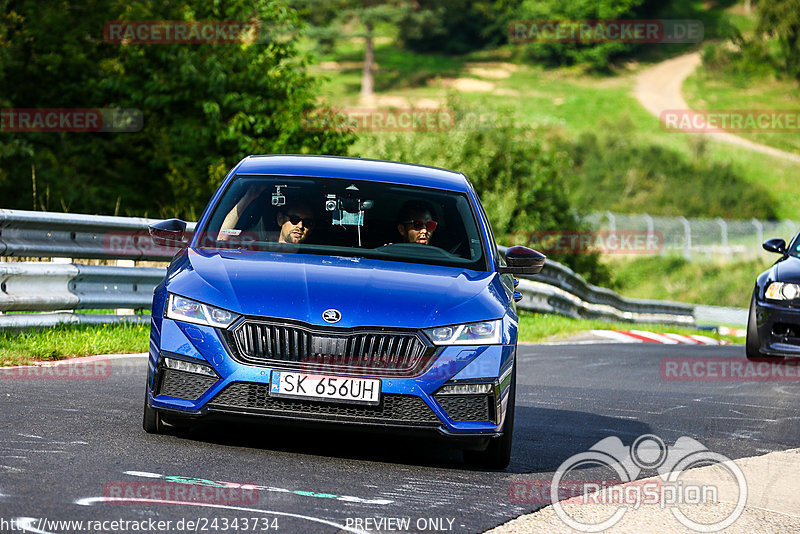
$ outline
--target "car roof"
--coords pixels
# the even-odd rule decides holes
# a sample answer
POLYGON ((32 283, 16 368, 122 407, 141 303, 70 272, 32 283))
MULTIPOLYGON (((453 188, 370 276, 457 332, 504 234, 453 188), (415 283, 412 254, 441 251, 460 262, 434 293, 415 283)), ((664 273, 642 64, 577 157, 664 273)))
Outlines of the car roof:
POLYGON ((464 192, 468 192, 470 187, 467 178, 461 173, 434 167, 406 163, 360 158, 311 155, 253 155, 242 160, 235 170, 236 174, 256 175, 260 174, 292 176, 307 176, 352 179, 410 185, 464 192))

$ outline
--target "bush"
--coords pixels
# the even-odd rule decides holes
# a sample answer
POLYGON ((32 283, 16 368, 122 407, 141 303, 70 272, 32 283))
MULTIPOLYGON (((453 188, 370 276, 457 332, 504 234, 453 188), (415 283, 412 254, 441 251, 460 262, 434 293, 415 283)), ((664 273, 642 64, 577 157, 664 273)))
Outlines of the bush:
MULTIPOLYGON (((637 9, 645 0, 606 0, 598 2, 563 2, 559 0, 526 0, 519 11, 520 19, 531 20, 589 20, 632 19, 637 17, 637 9)), ((578 43, 559 42, 555 43, 532 43, 525 46, 524 53, 529 59, 551 65, 562 65, 585 64, 596 70, 605 70, 612 59, 618 56, 631 53, 636 48, 634 44, 616 42, 602 43, 578 43)))
POLYGON ((576 208, 583 212, 603 211, 607 210, 675 216, 717 217, 743 219, 754 217, 772 219, 776 217, 773 200, 767 190, 742 178, 733 165, 709 162, 705 157, 706 140, 700 139, 695 145, 694 155, 687 157, 679 152, 657 145, 647 144, 629 134, 634 128, 629 119, 616 123, 604 123, 598 129, 607 133, 601 136, 594 133, 584 133, 575 141, 561 141, 563 149, 570 154, 575 164, 574 172, 566 174, 576 208))
POLYGON ((436 52, 450 54, 462 54, 487 47, 502 44, 507 41, 507 27, 517 8, 520 0, 483 1, 459 0, 418 0, 399 24, 399 37, 406 49, 420 53, 436 52))

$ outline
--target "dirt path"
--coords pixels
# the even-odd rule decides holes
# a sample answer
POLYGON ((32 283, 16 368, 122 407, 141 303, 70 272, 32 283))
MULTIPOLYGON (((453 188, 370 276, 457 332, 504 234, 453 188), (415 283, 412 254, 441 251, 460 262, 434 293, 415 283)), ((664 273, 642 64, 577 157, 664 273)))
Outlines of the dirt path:
MULTIPOLYGON (((637 77, 635 91, 635 95, 639 102, 651 113, 659 117, 664 110, 686 110, 690 109, 682 95, 681 88, 684 81, 702 62, 698 51, 661 62, 642 71, 637 77)), ((800 155, 780 150, 776 148, 754 142, 726 132, 717 132, 704 134, 713 139, 772 156, 795 162, 800 163, 800 155)))

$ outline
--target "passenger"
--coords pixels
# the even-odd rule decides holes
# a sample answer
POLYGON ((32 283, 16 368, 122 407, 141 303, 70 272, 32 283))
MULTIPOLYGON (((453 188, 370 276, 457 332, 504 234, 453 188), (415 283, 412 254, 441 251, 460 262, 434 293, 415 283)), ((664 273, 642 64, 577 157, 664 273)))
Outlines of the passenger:
POLYGON ((432 205, 425 201, 415 200, 411 200, 404 203, 399 211, 397 219, 398 223, 397 227, 398 231, 403 237, 403 241, 409 243, 430 244, 433 234, 437 227, 438 223, 433 216, 435 211, 432 205))

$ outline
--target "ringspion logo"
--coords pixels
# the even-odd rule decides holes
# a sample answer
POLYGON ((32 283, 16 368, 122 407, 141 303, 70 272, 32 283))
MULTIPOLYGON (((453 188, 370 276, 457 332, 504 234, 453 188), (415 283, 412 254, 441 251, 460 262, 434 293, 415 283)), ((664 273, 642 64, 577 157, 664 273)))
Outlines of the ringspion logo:
MULTIPOLYGON (((748 486, 742 469, 728 457, 710 450, 697 440, 687 436, 679 437, 674 444, 669 446, 659 437, 650 433, 637 437, 629 447, 619 437, 611 436, 600 440, 587 450, 567 458, 555 472, 547 492, 554 511, 561 521, 578 532, 601 532, 618 524, 629 510, 647 506, 669 509, 674 518, 682 525, 696 532, 717 532, 732 525, 741 515, 747 502, 748 486), (723 484, 709 484, 704 479, 691 477, 697 467, 713 467, 718 473, 717 479, 723 484), (612 476, 600 480, 588 481, 571 478, 589 469, 600 470, 612 476), (609 513, 584 515, 580 510, 587 505, 601 505, 609 513), (652 470, 658 475, 639 480, 640 474, 652 470), (709 514, 709 504, 715 506, 709 514)), ((513 502, 539 502, 542 498, 541 483, 537 481, 531 485, 521 485, 517 480, 509 489, 509 496, 513 502)))

